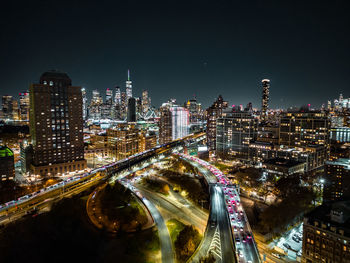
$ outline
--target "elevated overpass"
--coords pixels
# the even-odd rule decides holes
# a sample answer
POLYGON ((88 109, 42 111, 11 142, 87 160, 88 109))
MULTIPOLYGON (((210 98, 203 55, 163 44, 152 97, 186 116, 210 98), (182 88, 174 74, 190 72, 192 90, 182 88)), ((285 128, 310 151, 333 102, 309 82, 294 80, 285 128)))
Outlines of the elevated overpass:
POLYGON ((187 143, 194 143, 203 140, 205 137, 205 133, 196 133, 187 136, 142 152, 129 157, 128 158, 111 163, 82 174, 78 174, 56 184, 41 189, 37 191, 0 205, 0 224, 5 224, 15 220, 27 214, 41 209, 48 206, 48 204, 58 200, 64 197, 71 196, 79 193, 104 180, 112 180, 120 179, 128 174, 123 171, 137 170, 145 167, 172 153, 175 150, 179 150, 187 143))

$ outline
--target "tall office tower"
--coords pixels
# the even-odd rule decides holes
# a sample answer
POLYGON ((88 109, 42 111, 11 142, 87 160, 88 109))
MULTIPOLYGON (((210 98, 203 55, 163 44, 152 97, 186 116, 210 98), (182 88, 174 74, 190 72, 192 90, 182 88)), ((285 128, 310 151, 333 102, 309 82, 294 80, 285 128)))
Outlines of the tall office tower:
POLYGON ((26 121, 24 120, 28 121, 29 119, 29 93, 30 92, 27 91, 19 93, 19 97, 20 107, 19 105, 20 111, 20 119, 26 121))
POLYGON ((220 157, 226 159, 231 157, 249 160, 249 145, 251 141, 256 140, 258 132, 258 120, 251 113, 247 112, 232 112, 226 113, 224 112, 221 117, 217 119, 216 124, 216 154, 220 157))
POLYGON ((121 91, 119 86, 116 86, 115 89, 115 104, 121 104, 121 91))
POLYGON ((325 170, 324 177, 325 181, 324 185, 323 198, 324 201, 332 201, 336 200, 340 198, 345 199, 350 199, 350 159, 346 158, 341 158, 334 161, 327 161, 325 164, 325 170))
POLYGON ((201 104, 197 102, 196 98, 188 100, 185 104, 184 102, 184 106, 189 112, 189 119, 190 123, 197 123, 201 121, 202 120, 201 118, 203 114, 202 113, 201 104))
POLYGON ((128 78, 126 82, 126 91, 127 99, 130 99, 128 98, 132 97, 132 81, 130 79, 130 71, 128 68, 128 78))
POLYGON ((111 105, 113 104, 113 90, 108 88, 106 90, 106 104, 111 105))
POLYGON ((132 97, 128 99, 127 116, 127 121, 130 122, 136 122, 136 102, 135 98, 132 97))
POLYGON ((8 95, 4 95, 3 97, 2 95, 2 106, 3 118, 6 119, 13 119, 13 96, 8 95))
POLYGON ((108 151, 109 156, 116 158, 118 160, 124 159, 130 156, 139 152, 139 131, 134 124, 130 123, 122 123, 117 125, 117 127, 112 129, 107 129, 108 151))
POLYGON ((345 200, 343 201, 337 201, 329 203, 325 203, 319 206, 310 212, 304 215, 303 223, 302 254, 301 263, 321 263, 325 262, 330 263, 342 263, 349 262, 350 254, 350 200, 345 200))
POLYGON ((161 106, 161 114, 159 124, 159 139, 160 145, 171 141, 188 135, 189 131, 189 113, 187 109, 178 106, 171 103, 166 103, 161 106))
POLYGON ((136 116, 137 114, 136 119, 139 114, 139 117, 142 113, 142 101, 140 97, 135 97, 136 109, 136 116))
POLYGON ((329 149, 330 127, 330 121, 325 113, 313 111, 309 112, 303 112, 291 112, 283 113, 280 118, 279 127, 280 128, 279 143, 281 145, 292 147, 305 147, 311 145, 322 145, 329 149))
POLYGON ((115 88, 115 92, 114 103, 112 109, 112 118, 115 120, 120 120, 121 118, 121 92, 119 87, 117 85, 115 88))
POLYGON ((228 102, 223 100, 222 96, 220 94, 219 96, 215 102, 207 109, 207 132, 206 130, 207 136, 207 142, 208 150, 211 152, 215 151, 216 145, 216 122, 217 118, 221 117, 223 110, 227 108, 228 106, 228 102))
POLYGON ((19 110, 18 101, 15 99, 13 99, 12 102, 12 119, 15 120, 19 120, 19 110))
POLYGON ((128 98, 127 97, 126 92, 121 92, 121 108, 120 112, 121 114, 121 118, 124 119, 126 117, 127 109, 128 98))
POLYGON ((97 90, 93 90, 92 95, 92 96, 89 108, 89 118, 91 118, 97 120, 101 118, 102 116, 101 112, 102 108, 103 100, 101 96, 100 97, 100 92, 97 90))
POLYGON ((72 86, 71 80, 66 73, 55 71, 49 71, 41 75, 39 84, 31 84, 30 89, 30 132, 33 148, 33 156, 31 168, 34 174, 39 174, 43 176, 60 174, 77 170, 81 170, 86 168, 86 161, 84 158, 83 123, 81 87, 72 86))
POLYGON ((86 90, 84 87, 81 89, 82 95, 82 106, 83 116, 83 120, 86 120, 88 115, 87 114, 87 101, 86 90))
POLYGON ((102 104, 101 109, 101 117, 104 119, 112 119, 113 101, 113 90, 108 88, 106 90, 106 98, 105 103, 102 104))
POLYGON ((262 96, 262 102, 261 115, 261 119, 262 121, 266 121, 267 119, 269 104, 269 94, 270 84, 270 80, 266 79, 263 79, 262 82, 263 89, 262 96))
POLYGON ((142 93, 142 113, 145 114, 149 111, 150 104, 150 100, 148 96, 148 91, 146 90, 145 89, 142 93))
POLYGON ((327 109, 330 110, 331 108, 331 102, 332 101, 328 100, 327 105, 327 109))

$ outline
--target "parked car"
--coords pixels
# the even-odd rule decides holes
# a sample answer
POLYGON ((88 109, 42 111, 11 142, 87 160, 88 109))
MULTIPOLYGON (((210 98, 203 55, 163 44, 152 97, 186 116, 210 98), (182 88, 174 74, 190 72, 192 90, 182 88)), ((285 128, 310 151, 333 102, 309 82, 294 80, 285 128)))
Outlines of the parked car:
POLYGON ((283 243, 283 246, 287 248, 288 249, 292 249, 291 246, 287 243, 283 243))
POLYGON ((294 236, 293 235, 292 240, 293 240, 298 243, 300 242, 299 238, 298 238, 294 236))

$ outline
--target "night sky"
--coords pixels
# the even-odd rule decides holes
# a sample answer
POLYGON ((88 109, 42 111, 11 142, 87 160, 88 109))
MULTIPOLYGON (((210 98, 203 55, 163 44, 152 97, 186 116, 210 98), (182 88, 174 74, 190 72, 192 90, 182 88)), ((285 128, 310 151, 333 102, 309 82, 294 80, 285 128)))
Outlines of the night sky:
POLYGON ((30 83, 37 82, 42 72, 52 68, 67 72, 75 85, 85 86, 90 94, 93 89, 99 89, 104 96, 105 89, 120 85, 124 90, 128 67, 131 71, 134 96, 140 96, 143 89, 149 90, 153 105, 158 106, 173 96, 181 104, 195 94, 206 108, 220 94, 232 104, 245 104, 251 101, 254 107, 261 107, 261 78, 271 79, 270 100, 271 107, 283 107, 306 104, 318 107, 329 99, 337 98, 342 91, 344 97, 350 97, 350 10, 348 1, 290 1, 286 0, 270 1, 251 1, 247 0, 235 1, 214 0, 210 1, 146 1, 37 1, 26 1, 3 1, 0 8, 0 70, 1 74, 0 83, 1 94, 17 95, 20 91, 27 89, 30 83))

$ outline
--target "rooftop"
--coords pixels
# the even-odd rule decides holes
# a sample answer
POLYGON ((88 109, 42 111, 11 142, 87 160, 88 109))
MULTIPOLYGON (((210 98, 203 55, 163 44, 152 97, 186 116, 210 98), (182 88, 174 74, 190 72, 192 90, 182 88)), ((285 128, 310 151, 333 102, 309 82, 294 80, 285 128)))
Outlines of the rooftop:
POLYGON ((13 155, 13 151, 9 148, 6 146, 0 146, 0 157, 14 156, 13 155))
POLYGON ((345 167, 343 168, 350 169, 350 159, 348 158, 340 158, 334 161, 327 161, 326 164, 334 165, 338 165, 343 166, 345 167))
POLYGON ((264 164, 268 164, 273 165, 287 167, 289 168, 298 165, 303 164, 303 162, 281 158, 275 158, 271 159, 264 161, 264 164))
MULTIPOLYGON (((325 225, 327 229, 331 231, 331 227, 335 227, 339 230, 340 229, 344 231, 344 236, 350 238, 350 200, 343 201, 337 201, 323 204, 305 215, 304 217, 307 221, 308 224, 313 225, 316 221, 325 225)), ((319 225, 320 229, 323 226, 319 225)))

